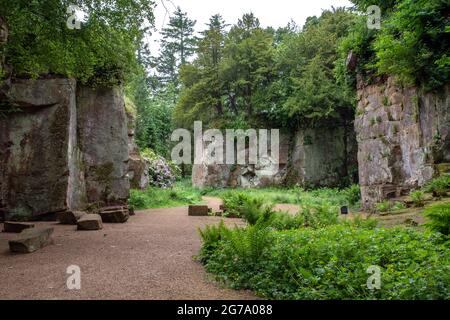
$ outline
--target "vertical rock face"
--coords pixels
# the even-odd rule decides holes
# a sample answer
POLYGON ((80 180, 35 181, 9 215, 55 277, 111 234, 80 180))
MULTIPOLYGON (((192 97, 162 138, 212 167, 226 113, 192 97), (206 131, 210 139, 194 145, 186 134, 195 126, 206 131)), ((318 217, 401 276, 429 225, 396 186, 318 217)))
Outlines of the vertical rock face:
POLYGON ((352 174, 351 167, 355 173, 357 169, 355 133, 352 128, 336 127, 338 128, 322 128, 299 130, 292 135, 284 134, 280 135, 279 166, 274 166, 269 159, 262 159, 258 165, 229 165, 215 164, 207 165, 206 163, 193 166, 192 177, 193 184, 198 187, 259 187, 283 185, 322 186, 337 186, 342 183, 343 177, 347 177, 352 174))
MULTIPOLYGON (((271 156, 271 146, 270 141, 267 143, 268 155, 263 157, 258 156, 258 163, 256 164, 214 164, 207 153, 208 143, 204 144, 204 156, 202 164, 194 164, 192 168, 192 181, 193 185, 199 188, 212 187, 222 188, 229 187, 244 187, 242 188, 273 186, 282 184, 286 170, 289 148, 289 136, 280 133, 279 143, 280 147, 279 152, 279 163, 277 166, 274 160, 271 156)), ((247 163, 249 162, 249 150, 246 146, 244 150, 235 150, 235 157, 240 152, 245 152, 245 158, 247 163)), ((223 148, 224 163, 226 158, 226 141, 224 141, 224 150, 223 148)))
POLYGON ((408 193, 411 189, 421 186, 434 176, 436 164, 450 162, 450 136, 449 132, 450 116, 450 99, 448 86, 440 92, 426 94, 415 88, 399 88, 391 78, 384 82, 363 87, 358 90, 358 106, 355 127, 357 133, 359 173, 361 187, 363 207, 370 210, 374 204, 388 198, 399 196, 408 193))
POLYGON ((333 128, 320 128, 299 130, 295 134, 292 145, 291 154, 290 169, 287 178, 289 184, 299 184, 303 186, 320 187, 332 187, 341 185, 347 177, 351 180, 352 171, 356 171, 356 142, 353 128, 339 127, 333 128))
POLYGON ((128 170, 128 142, 127 125, 122 94, 120 88, 94 89, 78 87, 75 80, 58 78, 48 78, 35 80, 13 80, 7 90, 2 91, 0 102, 9 112, 0 118, 0 211, 6 212, 6 218, 16 215, 25 216, 36 216, 68 210, 84 209, 89 204, 109 205, 126 203, 129 191, 128 170))
POLYGON ((128 164, 128 133, 123 94, 119 88, 98 88, 94 89, 80 86, 77 91, 78 123, 78 130, 79 144, 82 155, 86 187, 87 201, 91 203, 97 203, 101 205, 122 204, 126 203, 129 195, 128 164))
POLYGON ((47 79, 45 80, 19 80, 13 83, 8 93, 9 108, 14 108, 17 112, 8 114, 8 118, 0 118, 0 198, 1 206, 6 207, 9 214, 24 215, 36 215, 64 210, 68 207, 67 196, 71 198, 73 203, 77 202, 77 188, 68 188, 70 176, 79 174, 77 166, 69 166, 69 159, 74 152, 75 145, 70 141, 70 131, 74 130, 76 109, 75 100, 76 84, 74 80, 64 79, 47 79))

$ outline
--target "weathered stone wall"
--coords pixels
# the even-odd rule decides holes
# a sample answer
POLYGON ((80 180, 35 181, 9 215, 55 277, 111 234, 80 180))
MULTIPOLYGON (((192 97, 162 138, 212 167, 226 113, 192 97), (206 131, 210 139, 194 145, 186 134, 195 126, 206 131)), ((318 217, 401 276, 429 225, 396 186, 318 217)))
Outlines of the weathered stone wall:
POLYGON ((79 86, 77 93, 77 100, 78 114, 77 112, 79 146, 82 154, 86 187, 87 199, 89 203, 98 203, 102 205, 125 204, 129 196, 128 163, 128 133, 123 94, 121 88, 91 88, 79 86))
POLYGON ((299 130, 291 134, 286 133, 280 135, 280 161, 279 166, 274 166, 269 159, 264 159, 257 165, 242 165, 202 164, 193 166, 192 179, 194 186, 201 187, 258 187, 288 185, 299 185, 307 187, 318 186, 338 186, 342 184, 344 179, 351 176, 352 167, 356 169, 357 164, 356 155, 356 142, 353 128, 336 127, 338 128, 322 128, 299 130))
POLYGON ((357 133, 358 147, 359 178, 361 187, 363 207, 370 210, 375 203, 386 199, 406 194, 412 189, 422 185, 433 177, 436 171, 436 164, 450 162, 450 136, 449 132, 450 106, 449 86, 437 93, 424 93, 416 88, 401 88, 394 83, 393 79, 389 78, 385 81, 371 85, 359 87, 358 94, 359 99, 355 127, 357 133))
POLYGON ((18 79, 11 82, 7 89, 2 89, 0 103, 9 110, 13 110, 0 118, 0 208, 9 215, 37 216, 72 209, 82 209, 90 204, 109 205, 126 203, 129 191, 128 170, 128 133, 122 92, 120 88, 93 89, 77 86, 76 80, 60 78, 48 78, 35 80, 18 79))
POLYGON ((294 136, 291 152, 290 168, 286 177, 288 185, 297 184, 307 187, 333 187, 342 185, 352 179, 352 171, 354 171, 357 163, 356 158, 356 142, 353 128, 349 127, 332 127, 330 128, 324 128, 306 129, 297 131, 294 136))
POLYGON ((45 213, 61 211, 67 208, 67 198, 69 197, 73 203, 77 202, 77 188, 68 188, 70 176, 79 175, 77 166, 69 166, 69 159, 74 152, 75 145, 70 140, 70 131, 73 131, 76 124, 74 116, 76 108, 75 99, 76 84, 74 80, 66 79, 47 79, 45 80, 18 80, 13 83, 7 95, 9 100, 3 102, 8 103, 18 111, 0 119, 0 160, 1 172, 0 201, 10 214, 27 215, 37 215, 45 213))

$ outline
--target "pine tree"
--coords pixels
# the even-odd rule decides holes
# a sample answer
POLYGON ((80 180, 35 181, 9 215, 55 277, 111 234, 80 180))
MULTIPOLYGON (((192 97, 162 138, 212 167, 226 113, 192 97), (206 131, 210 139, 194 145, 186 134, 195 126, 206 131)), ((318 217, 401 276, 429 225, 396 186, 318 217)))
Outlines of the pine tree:
POLYGON ((161 76, 161 80, 164 82, 173 84, 177 89, 179 85, 179 68, 186 63, 189 57, 190 57, 195 53, 197 40, 194 34, 194 28, 196 21, 189 19, 186 12, 183 12, 180 7, 178 7, 171 18, 167 27, 163 29, 161 33, 163 37, 161 44, 161 51, 158 60, 158 71, 161 76))

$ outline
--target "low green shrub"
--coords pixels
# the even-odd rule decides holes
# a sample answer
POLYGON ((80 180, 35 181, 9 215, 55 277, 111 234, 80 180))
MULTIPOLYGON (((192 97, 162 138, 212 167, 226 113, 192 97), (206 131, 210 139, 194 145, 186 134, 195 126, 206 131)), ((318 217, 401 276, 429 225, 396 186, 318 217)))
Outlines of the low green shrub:
POLYGON ((223 202, 225 209, 224 216, 228 216, 239 217, 244 218, 249 224, 254 225, 258 220, 262 214, 266 214, 270 215, 274 212, 272 211, 273 205, 269 204, 264 198, 245 194, 246 193, 240 192, 235 192, 231 191, 223 195, 223 202))
POLYGON ((415 207, 423 207, 424 205, 424 192, 420 191, 414 191, 410 193, 410 196, 412 200, 415 207))
POLYGON ((439 177, 428 182, 423 189, 423 191, 428 193, 432 193, 436 196, 442 196, 446 194, 448 192, 450 192, 450 174, 444 174, 439 177))
POLYGON ((397 201, 392 204, 392 211, 402 210, 407 208, 407 206, 402 202, 397 201))
POLYGON ((332 225, 338 224, 339 220, 339 215, 337 207, 326 205, 317 205, 313 206, 310 206, 302 208, 297 215, 303 219, 303 227, 319 228, 327 226, 332 225))
POLYGON ((375 206, 376 211, 383 213, 391 211, 391 204, 388 200, 384 200, 384 201, 377 203, 375 206))
POLYGON ((360 189, 359 185, 354 184, 349 187, 345 189, 342 191, 344 194, 347 200, 349 205, 351 206, 355 205, 360 201, 361 197, 360 189))
POLYGON ((207 225, 203 230, 199 228, 199 232, 202 240, 202 247, 200 253, 198 257, 202 263, 207 263, 209 258, 215 251, 218 247, 221 240, 225 239, 225 237, 229 235, 230 231, 224 224, 223 220, 217 225, 207 225))
POLYGON ((216 275, 217 279, 233 288, 250 289, 260 296, 271 299, 450 299, 450 251, 437 241, 440 237, 437 233, 423 232, 407 228, 377 229, 353 227, 346 225, 333 225, 318 229, 308 228, 286 231, 275 231, 263 224, 257 224, 244 229, 236 229, 221 233, 221 240, 216 243, 213 250, 208 251, 205 265, 207 270, 216 275), (377 290, 368 290, 367 283, 370 274, 366 272, 370 266, 378 266, 381 270, 381 288, 377 290))
POLYGON ((429 221, 426 225, 427 228, 433 231, 436 231, 446 236, 450 236, 450 203, 446 203, 442 204, 436 204, 426 208, 424 212, 429 221))

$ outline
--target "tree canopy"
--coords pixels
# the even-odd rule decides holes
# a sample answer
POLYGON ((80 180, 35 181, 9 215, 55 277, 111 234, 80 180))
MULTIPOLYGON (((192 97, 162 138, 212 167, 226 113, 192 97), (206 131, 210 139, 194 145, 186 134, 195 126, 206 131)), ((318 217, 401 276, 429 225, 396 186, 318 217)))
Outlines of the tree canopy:
POLYGON ((347 31, 354 22, 355 16, 346 9, 336 9, 324 12, 320 17, 310 17, 301 31, 292 22, 287 27, 276 30, 272 28, 262 28, 258 19, 252 13, 246 14, 227 32, 222 18, 218 14, 212 17, 207 29, 201 33, 196 59, 181 69, 181 80, 183 87, 174 115, 178 124, 188 128, 194 120, 201 120, 208 125, 218 127, 244 127, 270 124, 291 127, 320 125, 326 122, 331 124, 340 123, 343 119, 352 117, 352 98, 341 88, 334 75, 334 63, 338 56, 337 48, 341 39, 347 35, 347 31))
POLYGON ((83 83, 98 84, 113 84, 120 83, 134 72, 138 66, 136 58, 136 51, 142 42, 143 36, 153 24, 153 12, 154 2, 150 0, 122 0, 118 1, 108 0, 3 0, 0 9, 0 15, 5 19, 9 29, 9 39, 2 49, 6 57, 6 63, 12 66, 15 75, 35 76, 52 73, 76 78, 83 83), (86 15, 86 21, 81 24, 81 29, 68 29, 67 24, 70 14, 67 9, 71 5, 77 5, 86 15))

